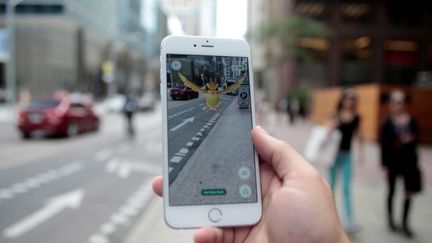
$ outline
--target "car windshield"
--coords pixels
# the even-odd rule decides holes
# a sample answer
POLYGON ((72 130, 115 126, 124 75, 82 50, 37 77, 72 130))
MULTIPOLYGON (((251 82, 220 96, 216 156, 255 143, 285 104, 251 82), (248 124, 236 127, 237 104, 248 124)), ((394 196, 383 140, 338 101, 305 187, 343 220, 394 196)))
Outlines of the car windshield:
POLYGON ((46 109, 53 108, 57 107, 60 103, 60 101, 59 100, 49 99, 46 99, 42 100, 35 100, 30 103, 28 107, 28 109, 46 109))

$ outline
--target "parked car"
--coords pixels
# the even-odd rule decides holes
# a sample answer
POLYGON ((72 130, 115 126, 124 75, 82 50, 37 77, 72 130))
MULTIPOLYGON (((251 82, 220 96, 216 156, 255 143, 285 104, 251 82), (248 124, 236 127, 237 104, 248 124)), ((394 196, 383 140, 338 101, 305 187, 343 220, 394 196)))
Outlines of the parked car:
POLYGON ((98 130, 100 121, 93 109, 91 103, 66 97, 60 99, 54 98, 37 99, 30 102, 29 105, 20 111, 17 124, 23 138, 28 139, 36 132, 40 132, 46 135, 58 135, 71 137, 81 133, 98 130))
POLYGON ((156 102, 156 97, 154 93, 150 91, 147 91, 142 94, 142 95, 138 100, 138 109, 141 110, 145 111, 146 110, 153 110, 156 102))
POLYGON ((176 88, 172 88, 170 91, 170 95, 173 100, 182 99, 182 100, 186 100, 199 97, 199 93, 187 87, 178 87, 176 88))

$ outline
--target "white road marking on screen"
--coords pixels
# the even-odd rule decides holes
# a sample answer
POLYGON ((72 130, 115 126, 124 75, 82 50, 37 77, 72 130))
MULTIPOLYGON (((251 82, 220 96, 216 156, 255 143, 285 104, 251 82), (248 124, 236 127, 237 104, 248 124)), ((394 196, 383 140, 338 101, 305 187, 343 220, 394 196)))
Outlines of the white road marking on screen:
POLYGON ((187 154, 189 151, 189 150, 185 148, 181 148, 179 152, 179 153, 183 154, 187 154))
POLYGON ((181 128, 183 126, 189 123, 193 123, 195 119, 195 116, 193 116, 186 119, 183 119, 183 122, 182 122, 176 126, 170 129, 171 132, 172 130, 172 132, 177 130, 181 128))
POLYGON ((169 116, 168 115, 168 119, 174 118, 180 115, 193 110, 196 108, 194 107, 190 107, 190 108, 183 110, 179 112, 173 114, 169 116))
POLYGON ((183 158, 179 156, 175 156, 171 158, 170 162, 177 163, 179 163, 182 159, 183 158))
MULTIPOLYGON (((213 116, 195 135, 195 136, 190 139, 186 144, 186 147, 191 147, 193 146, 195 142, 197 142, 201 140, 201 138, 204 138, 204 133, 206 130, 210 130, 213 125, 214 121, 220 116, 220 112, 213 115, 213 116)), ((190 150, 186 148, 182 148, 174 154, 174 155, 170 160, 171 164, 173 165, 169 167, 169 173, 173 171, 174 169, 182 160, 190 150)))

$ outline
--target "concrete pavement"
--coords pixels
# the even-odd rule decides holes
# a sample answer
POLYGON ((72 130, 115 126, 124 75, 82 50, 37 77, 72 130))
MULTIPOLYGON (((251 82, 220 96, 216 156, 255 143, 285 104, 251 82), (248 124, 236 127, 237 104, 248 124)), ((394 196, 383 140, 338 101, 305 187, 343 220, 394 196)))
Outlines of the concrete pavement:
POLYGON ((100 130, 96 133, 81 134, 73 138, 36 138, 28 140, 20 139, 13 122, 0 122, 0 242, 45 242, 67 242, 110 243, 123 242, 139 217, 145 214, 154 197, 150 187, 151 178, 161 172, 161 151, 160 106, 154 112, 136 114, 137 137, 133 140, 129 139, 125 132, 125 121, 121 114, 103 114, 100 130))
POLYGON ((134 229, 130 232, 129 236, 125 241, 125 243, 168 243, 172 242, 179 243, 189 243, 193 242, 193 238, 194 230, 174 230, 168 227, 165 222, 163 216, 163 202, 161 198, 159 198, 152 201, 152 204, 148 207, 147 214, 142 216, 134 229))
MULTIPOLYGON (((413 242, 424 243, 429 242, 432 237, 432 232, 430 226, 430 222, 432 222, 432 212, 430 208, 432 200, 432 148, 429 146, 421 146, 419 152, 421 159, 421 164, 424 174, 424 184, 425 190, 415 198, 412 219, 412 227, 416 234, 414 239, 409 240, 398 234, 393 234, 388 231, 385 222, 384 200, 386 191, 385 184, 381 171, 379 169, 379 160, 378 148, 375 143, 366 143, 366 158, 364 163, 355 165, 355 172, 353 184, 353 200, 356 218, 362 229, 352 240, 354 242, 367 242, 394 243, 413 242)), ((192 242, 193 236, 193 231, 189 230, 172 230, 167 227, 163 221, 162 208, 162 199, 154 200, 150 211, 152 215, 144 215, 130 235, 126 243, 139 243, 144 242, 165 243, 172 242, 181 243, 192 242)), ((300 122, 293 126, 289 126, 285 115, 278 115, 272 112, 268 112, 263 116, 259 117, 260 125, 264 126, 267 130, 275 136, 288 142, 299 151, 303 151, 306 142, 313 124, 306 122, 300 122)), ((400 186, 397 195, 398 199, 395 200, 396 218, 400 221, 400 214, 402 191, 400 186)), ((341 204, 340 182, 337 189, 336 198, 339 211, 342 210, 341 204)), ((324 167, 319 165, 315 165, 325 177, 327 173, 324 167)))
MULTIPOLYGON (((412 239, 408 239, 398 234, 392 234, 387 229, 386 221, 385 200, 387 188, 385 179, 380 169, 379 148, 375 142, 366 142, 365 147, 365 161, 361 162, 357 161, 354 166, 354 178, 352 185, 354 212, 356 219, 362 230, 353 238, 353 242, 377 242, 386 243, 419 242, 431 242, 432 236, 431 226, 432 218, 432 210, 429 209, 432 202, 432 146, 420 146, 419 151, 420 161, 420 165, 423 170, 423 179, 424 191, 415 197, 411 219, 412 227, 417 236, 412 239)), ((314 124, 306 121, 299 121, 293 126, 289 126, 285 114, 277 114, 273 112, 269 112, 261 121, 261 125, 265 128, 273 135, 291 144, 295 149, 301 153, 303 151, 312 128, 314 124)), ((395 210, 395 218, 397 223, 401 222, 401 212, 403 192, 403 182, 399 181, 394 204, 395 210)), ((335 196, 339 212, 342 212, 341 175, 337 184, 335 196)), ((327 169, 322 165, 314 165, 327 179, 327 169)), ((357 158, 358 150, 356 144, 354 144, 353 157, 357 158)))
MULTIPOLYGON (((174 181, 186 163, 200 145, 207 135, 212 129, 213 125, 217 123, 220 113, 213 110, 205 111, 205 99, 202 94, 199 98, 190 100, 168 100, 168 125, 169 149, 168 153, 170 173, 170 184, 174 181)), ((221 98, 221 112, 223 112, 235 97, 224 95, 221 98)))
MULTIPOLYGON (((161 165, 160 109, 151 114, 137 117, 138 136, 134 143, 128 143, 125 137, 123 127, 123 118, 117 114, 107 114, 106 122, 102 127, 99 135, 83 135, 73 139, 58 139, 38 140, 23 142, 14 132, 10 123, 1 123, 0 184, 2 189, 10 189, 20 195, 12 199, 4 199, 0 205, 0 228, 4 229, 28 215, 44 207, 46 199, 77 188, 86 187, 82 211, 78 214, 71 210, 63 213, 53 221, 48 221, 48 225, 37 228, 19 242, 66 242, 65 238, 85 242, 95 235, 92 242, 102 242, 98 234, 111 231, 113 222, 122 218, 110 218, 111 214, 115 215, 123 206, 128 207, 128 200, 142 197, 146 193, 146 208, 136 222, 126 227, 118 227, 119 231, 111 236, 112 242, 119 242, 121 236, 128 236, 123 242, 129 243, 148 242, 154 243, 175 242, 192 242, 193 230, 172 230, 167 227, 163 219, 162 201, 149 194, 148 181, 161 165), (130 166, 120 168, 132 168, 137 160, 152 162, 147 164, 154 164, 154 168, 147 168, 153 173, 139 174, 135 171, 127 180, 123 179, 119 167, 115 170, 115 158, 130 166), (37 178, 52 182, 33 190, 28 186, 26 194, 22 192, 24 184, 30 186, 37 178), (70 233, 71 229, 82 234, 78 237, 70 233), (5 135, 4 131, 10 132, 11 137, 5 135), (91 220, 81 220, 91 215, 91 220), (60 230, 56 232, 56 226, 61 225, 60 230)), ((432 212, 429 208, 432 201, 432 147, 422 146, 419 150, 424 176, 424 192, 415 198, 412 219, 412 226, 417 236, 411 240, 388 232, 385 223, 384 199, 386 190, 384 180, 379 168, 378 147, 373 143, 366 143, 366 156, 364 164, 356 164, 353 186, 355 215, 362 230, 352 242, 429 242, 432 237, 430 226, 432 219, 432 212)), ((287 125, 286 116, 270 112, 260 117, 261 124, 274 135, 290 143, 299 151, 303 150, 313 123, 299 123, 292 127, 287 125)), ((395 203, 396 216, 400 216, 402 190, 399 186, 398 199, 395 203)), ((335 198, 340 206, 340 184, 335 198)), ((316 165, 321 172, 326 175, 325 167, 316 165)))
POLYGON ((179 174, 177 178, 171 185, 170 194, 172 202, 178 205, 190 205, 191 201, 199 202, 203 204, 213 203, 218 201, 227 203, 230 202, 247 202, 256 201, 256 188, 254 188, 255 181, 254 177, 253 159, 253 147, 250 138, 250 133, 251 121, 250 110, 243 110, 238 108, 237 99, 233 99, 225 111, 215 114, 220 114, 220 118, 205 138, 179 174), (221 195, 203 196, 203 190, 218 189, 224 190, 226 194, 221 195), (238 178, 241 170, 247 170, 247 176, 238 178), (235 161, 238 163, 231 163, 235 161))
POLYGON ((15 106, 12 106, 4 104, 0 104, 0 123, 11 123, 15 121, 16 119, 16 110, 15 106))

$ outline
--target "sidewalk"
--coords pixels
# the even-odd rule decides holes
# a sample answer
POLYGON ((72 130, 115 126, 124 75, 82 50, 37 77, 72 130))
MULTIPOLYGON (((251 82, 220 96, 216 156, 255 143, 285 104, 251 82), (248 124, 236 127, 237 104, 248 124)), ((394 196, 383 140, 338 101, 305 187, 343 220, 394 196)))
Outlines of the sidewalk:
MULTIPOLYGON (((366 161, 362 165, 356 164, 353 185, 353 200, 356 218, 362 229, 351 242, 366 243, 372 242, 389 243, 416 242, 421 243, 431 242, 432 237, 431 225, 432 219, 432 211, 430 207, 432 200, 432 147, 421 147, 419 151, 424 175, 424 190, 421 195, 415 198, 411 220, 412 227, 416 234, 415 239, 409 240, 397 234, 392 234, 388 232, 385 222, 385 214, 384 201, 386 192, 385 183, 379 167, 379 151, 376 143, 366 143, 366 161)), ((131 233, 127 243, 139 243, 143 242, 160 243, 166 243, 173 242, 180 243, 193 242, 193 230, 172 230, 166 226, 163 219, 162 199, 155 199, 150 206, 148 213, 144 214, 131 233)), ((285 116, 279 116, 273 112, 260 119, 258 123, 264 127, 273 135, 288 142, 301 153, 309 136, 312 123, 299 121, 295 126, 289 126, 285 116)), ((395 205, 396 221, 400 222, 402 199, 402 184, 400 182, 396 196, 395 205)), ((339 212, 341 212, 341 191, 340 183, 338 183, 336 198, 339 212)), ((326 177, 326 169, 318 167, 319 171, 326 177)))
MULTIPOLYGON (((385 204, 386 190, 386 183, 380 170, 379 149, 376 143, 366 142, 365 147, 365 161, 362 163, 356 163, 354 167, 354 178, 352 184, 353 201, 356 219, 363 230, 353 240, 353 242, 378 242, 382 243, 417 242, 431 242, 432 236, 431 226, 432 218, 432 210, 429 209, 432 202, 432 146, 421 146, 419 149, 420 161, 420 165, 423 170, 423 179, 424 191, 414 199, 413 210, 411 216, 411 224, 416 236, 413 240, 409 240, 397 234, 392 234, 387 230, 385 204)), ((261 125, 269 131, 272 135, 288 142, 298 151, 302 154, 308 138, 313 124, 309 122, 298 121, 294 126, 289 126, 285 116, 280 116, 274 113, 267 115, 265 119, 261 121, 261 125)), ((401 221, 401 211, 403 192, 403 185, 400 180, 394 204, 395 212, 395 219, 397 223, 401 221)), ((342 212, 341 191, 341 175, 337 184, 336 193, 336 200, 339 212, 342 212)), ((326 168, 316 166, 325 178, 327 178, 327 173, 326 168)), ((354 159, 358 151, 354 151, 354 159)))
POLYGON ((15 106, 11 106, 4 104, 0 104, 0 123, 14 123, 16 119, 16 108, 15 106))
POLYGON ((245 167, 248 171, 253 171, 253 146, 250 137, 250 113, 246 110, 240 110, 238 107, 237 99, 233 99, 231 103, 224 112, 220 113, 220 117, 212 129, 205 138, 180 172, 176 179, 172 183, 170 189, 170 200, 178 205, 190 205, 190 201, 206 204, 212 203, 216 201, 237 202, 250 202, 256 200, 256 188, 250 189, 250 195, 242 195, 238 192, 242 186, 248 187, 255 184, 255 179, 250 177, 239 180, 238 171, 245 167), (227 195, 221 195, 208 197, 201 194, 202 190, 216 188, 223 188, 227 195), (231 162, 236 160, 236 164, 231 162))
POLYGON ((168 243, 172 242, 179 243, 189 243, 193 242, 193 236, 194 230, 174 230, 168 227, 165 222, 163 216, 163 203, 162 199, 158 198, 154 198, 151 202, 148 208, 144 214, 130 233, 128 238, 123 242, 128 243, 168 243))

